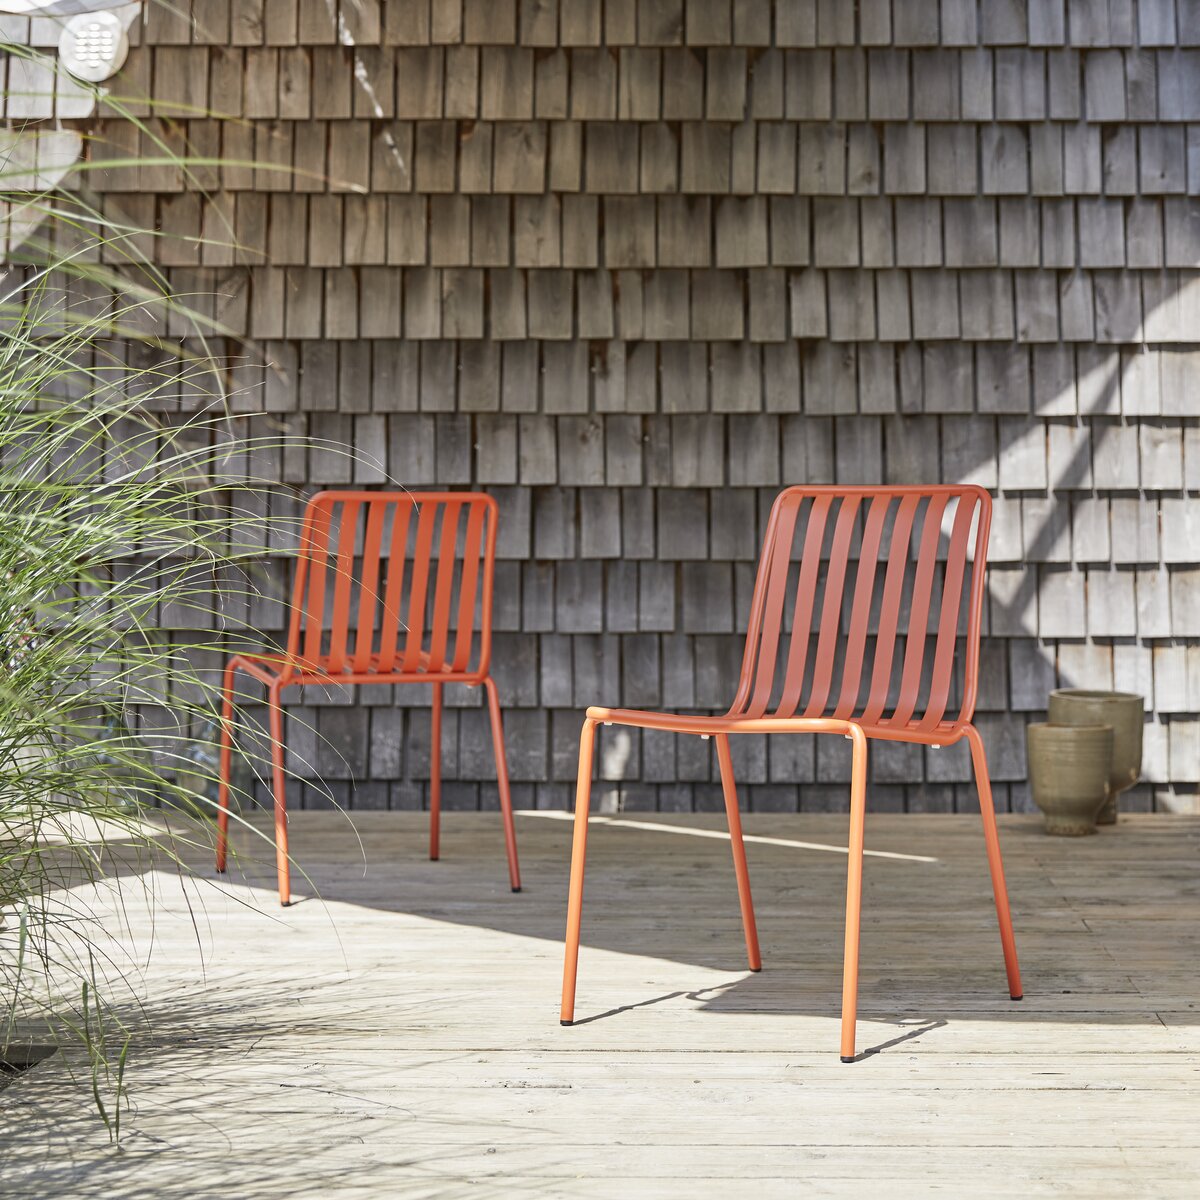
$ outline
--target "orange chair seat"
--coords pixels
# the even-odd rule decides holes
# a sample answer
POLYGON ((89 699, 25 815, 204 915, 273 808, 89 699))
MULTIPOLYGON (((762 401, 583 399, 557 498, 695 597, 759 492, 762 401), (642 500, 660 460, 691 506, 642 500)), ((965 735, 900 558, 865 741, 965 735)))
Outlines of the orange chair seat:
POLYGON ((305 684, 325 684, 440 682, 474 682, 473 677, 463 672, 429 671, 429 653, 418 654, 418 664, 427 669, 411 672, 396 671, 391 665, 384 669, 381 654, 373 654, 366 659, 365 670, 356 671, 346 662, 335 663, 331 656, 323 655, 314 661, 281 653, 262 652, 237 654, 232 661, 248 673, 266 682, 286 679, 285 686, 305 684))
POLYGON ((965 725, 959 722, 943 720, 930 729, 922 729, 920 721, 910 720, 901 725, 893 723, 886 718, 869 725, 856 718, 751 716, 743 714, 699 715, 591 706, 586 711, 587 718, 601 723, 709 736, 720 733, 767 733, 842 732, 845 725, 857 725, 869 737, 885 740, 917 741, 935 745, 946 745, 958 741, 965 733, 965 725))

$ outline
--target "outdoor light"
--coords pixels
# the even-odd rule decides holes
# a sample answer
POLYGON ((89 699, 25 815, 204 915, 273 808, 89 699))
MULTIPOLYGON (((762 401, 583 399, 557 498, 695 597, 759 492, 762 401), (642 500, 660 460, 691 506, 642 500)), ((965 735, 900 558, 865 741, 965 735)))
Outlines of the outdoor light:
POLYGON ((59 41, 59 58, 69 72, 78 78, 97 84, 119 72, 127 57, 129 46, 125 25, 118 16, 108 10, 78 15, 67 21, 59 41))
POLYGON ((65 18, 59 43, 59 57, 66 69, 77 78, 95 83, 108 79, 119 71, 127 56, 129 46, 126 29, 131 19, 141 9, 139 4, 130 0, 0 0, 0 13, 31 17, 54 17, 65 18), (110 10, 125 9, 122 15, 110 10))

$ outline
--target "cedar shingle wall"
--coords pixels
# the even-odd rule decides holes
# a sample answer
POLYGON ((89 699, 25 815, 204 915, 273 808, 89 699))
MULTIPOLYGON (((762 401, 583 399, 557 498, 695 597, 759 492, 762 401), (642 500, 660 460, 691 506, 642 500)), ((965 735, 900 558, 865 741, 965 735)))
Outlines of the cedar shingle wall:
MULTIPOLYGON (((120 91, 154 96, 139 109, 174 147, 232 161, 218 169, 113 168, 94 181, 134 216, 180 236, 235 234, 236 248, 166 238, 156 253, 181 290, 216 292, 219 319, 258 342, 283 373, 239 371, 240 406, 275 413, 286 429, 354 444, 359 460, 317 450, 280 456, 271 469, 302 487, 380 482, 486 486, 503 507, 495 650, 518 803, 565 806, 583 704, 719 708, 731 699, 758 541, 771 497, 783 483, 979 481, 998 504, 980 712, 1001 805, 1028 806, 1022 729, 1055 682, 1134 689, 1154 698, 1139 805, 1191 805, 1200 773, 1200 406, 1200 5, 1193 0, 1078 2, 663 0, 391 0, 194 0, 192 23, 155 10, 130 56, 120 91)), ((395 709, 379 689, 358 698, 313 695, 297 713, 326 739, 294 733, 296 770, 322 773, 341 799, 368 806, 421 804, 428 772, 427 711, 395 709)), ((682 809, 720 804, 710 744, 629 730, 603 740, 601 770, 627 807, 682 809)), ((841 740, 738 739, 739 776, 755 809, 842 807, 848 763, 841 740)), ((874 748, 872 804, 878 809, 950 810, 973 804, 966 755, 883 744, 874 748)), ((449 806, 494 804, 489 746, 474 696, 461 696, 446 729, 449 806)), ((137 144, 136 130, 95 120, 97 157, 137 144)), ((256 622, 277 628, 279 609, 262 604, 256 622)))

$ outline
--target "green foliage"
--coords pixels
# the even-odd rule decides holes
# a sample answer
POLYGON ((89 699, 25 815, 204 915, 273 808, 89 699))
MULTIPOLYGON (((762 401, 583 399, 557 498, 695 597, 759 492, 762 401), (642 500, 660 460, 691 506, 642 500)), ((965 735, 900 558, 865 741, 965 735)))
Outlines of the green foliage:
MULTIPOLYGON (((78 895, 112 868, 114 845, 126 856, 178 862, 182 846, 207 839, 214 804, 220 656, 239 635, 236 611, 256 585, 255 565, 267 540, 267 511, 253 465, 257 456, 279 447, 280 436, 228 412, 229 363, 215 350, 226 332, 202 314, 205 297, 177 296, 143 249, 157 234, 114 220, 87 187, 89 163, 83 160, 52 185, 0 155, 0 214, 11 234, 7 265, 0 265, 0 1013, 0 1052, 34 1028, 87 1046, 98 1112, 116 1135, 128 1038, 104 995, 96 945, 103 935, 78 895)), ((6 132, 10 143, 48 135, 36 125, 6 132)), ((146 131, 165 159, 170 151, 146 131)))

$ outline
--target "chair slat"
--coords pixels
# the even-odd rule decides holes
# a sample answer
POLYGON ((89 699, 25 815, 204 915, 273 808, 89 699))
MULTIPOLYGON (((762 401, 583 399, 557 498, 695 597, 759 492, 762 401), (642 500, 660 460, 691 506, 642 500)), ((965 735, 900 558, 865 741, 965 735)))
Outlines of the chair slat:
POLYGON ((314 513, 312 541, 309 552, 310 567, 306 600, 304 604, 305 618, 305 660, 311 667, 319 667, 322 655, 326 577, 332 507, 328 504, 321 504, 314 513))
POLYGON ((330 647, 324 666, 331 674, 345 670, 349 625, 351 592, 354 579, 354 553, 361 504, 356 501, 346 501, 341 504, 341 516, 336 557, 332 613, 329 621, 330 647))
POLYGON ((854 712, 861 689, 861 680, 880 545, 884 523, 892 502, 892 496, 875 496, 870 504, 860 552, 857 575, 855 580, 847 646, 842 676, 841 692, 833 715, 844 720, 854 712))
POLYGON ((304 622, 307 609, 307 591, 310 583, 309 574, 314 542, 314 529, 317 511, 311 504, 304 515, 299 543, 297 569, 293 587, 286 656, 290 663, 299 660, 301 638, 305 631, 304 622))
POLYGON ((898 507, 890 542, 881 606, 880 624, 877 636, 874 662, 868 698, 860 717, 866 725, 878 721, 887 702, 892 673, 899 618, 908 561, 911 536, 920 497, 912 494, 903 497, 898 507))
POLYGON ((438 508, 436 502, 427 502, 420 505, 418 519, 416 542, 413 557, 413 575, 407 609, 407 634, 400 669, 405 672, 416 672, 420 666, 424 640, 427 591, 433 537, 438 508))
POLYGON ((796 594, 791 638, 782 696, 776 711, 778 717, 792 717, 799 704, 804 679, 815 594, 826 522, 833 498, 828 492, 815 497, 808 516, 796 594))
POLYGON ((943 515, 949 498, 943 494, 930 497, 926 508, 916 571, 914 577, 899 698, 890 720, 894 725, 905 725, 911 719, 917 703, 925 658, 928 619, 932 595, 932 588, 943 515))
POLYGON ((765 552, 770 562, 757 664, 757 679, 747 710, 748 715, 758 717, 763 715, 770 700, 774 685, 782 627, 783 604, 786 598, 792 544, 802 499, 797 496, 782 503, 772 545, 765 552))
POLYGON ((371 665, 378 598, 378 589, 383 531, 388 508, 392 507, 386 499, 371 500, 367 507, 367 520, 364 538, 356 635, 352 669, 357 673, 366 672, 371 665))
POLYGON ((443 670, 448 639, 449 625, 452 608, 452 591, 456 562, 455 552, 456 548, 461 505, 456 503, 442 504, 442 521, 439 543, 439 557, 433 599, 433 609, 429 657, 425 669, 434 674, 443 670))
POLYGON ((407 546, 413 503, 406 496, 395 504, 389 549, 388 568, 381 625, 377 670, 383 673, 392 671, 395 662, 402 612, 403 581, 407 566, 407 546))
POLYGON ((455 649, 451 669, 456 672, 464 671, 469 664, 475 629, 475 612, 481 561, 481 545, 484 527, 485 509, 480 505, 473 505, 469 513, 463 559, 455 649))
POLYGON ((820 715, 824 712, 832 682, 834 665, 841 622, 842 605, 850 548, 858 513, 859 497, 851 495, 842 500, 826 570, 825 585, 809 699, 804 716, 820 715))
POLYGON ((920 727, 927 730, 935 727, 944 715, 948 700, 957 641, 958 624, 969 542, 977 505, 964 497, 959 500, 954 518, 947 557, 938 631, 935 646, 929 697, 920 727))

